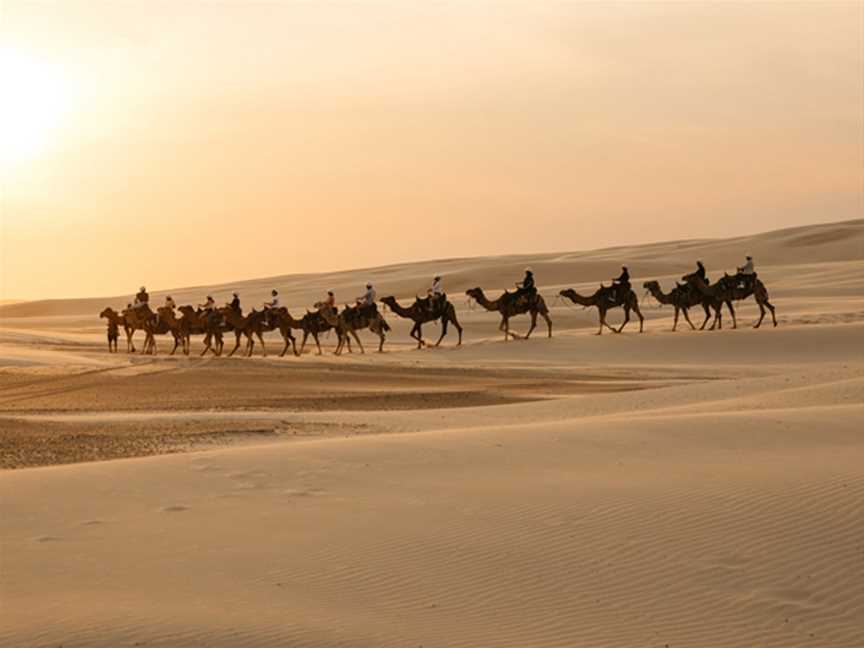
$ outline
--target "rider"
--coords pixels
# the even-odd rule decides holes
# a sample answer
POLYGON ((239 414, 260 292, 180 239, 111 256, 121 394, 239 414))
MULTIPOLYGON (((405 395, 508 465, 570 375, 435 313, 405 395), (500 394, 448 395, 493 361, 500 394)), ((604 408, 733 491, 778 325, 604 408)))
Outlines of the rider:
POLYGON ((708 279, 707 277, 706 270, 701 260, 697 261, 697 270, 693 272, 692 276, 697 277, 703 281, 703 282, 708 283, 708 279))
POLYGON ((226 305, 234 311, 239 315, 243 313, 242 312, 238 291, 237 293, 236 291, 232 293, 232 300, 226 305))
POLYGON ((204 311, 209 314, 215 309, 215 301, 211 295, 207 295, 206 300, 203 304, 199 304, 198 308, 204 311))
POLYGON ((366 292, 362 296, 357 298, 356 302, 359 307, 374 307, 375 305, 377 294, 371 282, 367 282, 366 287, 366 292))
POLYGON ((170 308, 172 311, 176 308, 176 304, 172 297, 169 295, 170 296, 166 296, 165 300, 164 307, 170 308))
POLYGON ((626 266, 622 266, 622 273, 617 278, 613 279, 613 287, 615 290, 615 297, 610 298, 614 302, 617 296, 618 301, 623 302, 626 295, 630 290, 631 287, 630 282, 630 277, 628 268, 626 266))
POLYGON ((335 293, 331 290, 327 290, 327 299, 323 302, 326 306, 335 310, 337 308, 336 304, 335 293))
POLYGON ((271 301, 267 302, 264 302, 264 309, 274 309, 279 308, 279 304, 278 291, 274 289, 271 292, 271 301))
POLYGON ((745 258, 745 264, 742 266, 737 268, 736 280, 745 288, 753 283, 756 277, 756 273, 752 256, 748 255, 745 258))
POLYGON ((428 309, 431 313, 438 308, 443 300, 445 295, 443 287, 443 282, 440 275, 436 275, 433 279, 432 285, 428 293, 428 309))
POLYGON ((134 308, 140 308, 148 304, 149 300, 149 295, 146 290, 145 286, 141 286, 138 293, 136 295, 134 301, 134 308))
POLYGON ((526 268, 524 277, 521 284, 517 284, 516 299, 520 298, 524 296, 528 296, 528 298, 532 298, 536 293, 535 281, 533 272, 530 268, 526 268))

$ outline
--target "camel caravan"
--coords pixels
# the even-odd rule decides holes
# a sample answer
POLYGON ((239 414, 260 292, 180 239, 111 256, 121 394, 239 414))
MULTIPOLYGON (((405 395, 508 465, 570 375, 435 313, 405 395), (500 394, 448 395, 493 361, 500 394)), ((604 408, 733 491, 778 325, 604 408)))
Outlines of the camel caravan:
MULTIPOLYGON (((133 302, 121 311, 106 307, 99 316, 107 320, 109 352, 118 352, 119 331, 125 332, 127 353, 138 352, 132 339, 139 329, 146 334, 141 353, 156 354, 156 336, 169 334, 173 340, 172 355, 180 348, 185 355, 190 355, 192 335, 203 336, 202 357, 209 352, 221 357, 225 338, 233 334, 235 343, 227 355, 232 357, 245 340, 245 356, 252 356, 257 338, 263 356, 267 354, 263 333, 278 330, 284 344, 279 357, 290 351, 297 357, 302 353, 310 336, 314 339, 318 356, 322 354, 320 336, 331 331, 336 335, 335 355, 352 351, 352 337, 361 353, 366 353, 358 333, 366 328, 378 337, 378 351, 382 352, 390 328, 378 306, 377 295, 372 283, 366 283, 366 292, 351 305, 338 309, 333 291, 299 318, 295 318, 279 303, 278 290, 271 290, 271 299, 263 304, 261 309, 243 313, 238 292, 234 292, 231 301, 220 307, 209 294, 203 304, 178 306, 169 295, 163 305, 152 309, 146 289, 142 285, 133 302), (303 332, 299 350, 294 331, 303 332)), ((767 290, 755 271, 752 257, 748 256, 735 275, 726 274, 712 284, 701 261, 694 272, 684 275, 667 294, 657 281, 645 281, 642 287, 660 304, 674 306, 673 331, 677 331, 680 314, 694 331, 689 308, 700 307, 705 314, 699 330, 703 330, 714 315, 709 330, 721 329, 723 305, 728 309, 734 329, 737 323, 733 302, 754 297, 761 314, 753 328, 760 328, 768 310, 776 328, 775 307, 769 302, 767 290)), ((546 302, 536 287, 533 271, 529 268, 515 290, 491 300, 479 286, 467 290, 466 295, 483 308, 501 314, 500 329, 505 339, 528 339, 536 327, 538 316, 544 319, 551 339, 552 323, 546 302), (530 327, 524 336, 510 330, 510 318, 524 314, 530 315, 530 327)), ((631 320, 631 313, 638 317, 640 334, 644 329, 644 318, 626 266, 608 287, 603 284, 591 295, 582 295, 571 289, 560 290, 559 296, 584 307, 598 308, 600 336, 605 328, 619 334, 631 320), (607 313, 617 308, 623 309, 625 319, 616 329, 606 321, 607 313)), ((425 297, 416 296, 412 304, 403 307, 393 295, 379 301, 396 316, 414 321, 409 334, 419 349, 429 344, 423 339, 422 326, 428 323, 440 324, 440 335, 433 346, 440 346, 452 324, 458 334, 457 346, 461 345, 463 329, 458 320, 455 307, 444 292, 441 277, 436 276, 425 297)))

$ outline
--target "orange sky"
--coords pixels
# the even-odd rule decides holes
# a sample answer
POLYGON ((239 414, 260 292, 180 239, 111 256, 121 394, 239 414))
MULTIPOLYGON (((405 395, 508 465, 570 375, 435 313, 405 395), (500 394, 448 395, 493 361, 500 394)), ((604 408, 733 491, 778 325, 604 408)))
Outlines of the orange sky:
POLYGON ((579 249, 660 239, 735 235, 790 225, 861 217, 864 156, 864 6, 860 3, 475 3, 355 3, 143 2, 135 6, 68 1, 56 6, 6 0, 0 4, 3 61, 2 131, 4 139, 0 243, 0 299, 126 294, 144 283, 152 289, 442 257, 579 249))

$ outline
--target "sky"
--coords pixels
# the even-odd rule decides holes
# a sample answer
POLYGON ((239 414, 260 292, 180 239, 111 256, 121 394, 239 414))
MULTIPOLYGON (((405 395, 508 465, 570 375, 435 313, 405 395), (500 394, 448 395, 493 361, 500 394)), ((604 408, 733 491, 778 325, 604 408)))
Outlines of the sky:
POLYGON ((498 254, 566 251, 680 238, 731 236, 802 224, 860 218, 864 210, 864 3, 795 2, 411 2, 79 2, 45 3, 0 0, 0 300, 127 294, 143 284, 154 290, 286 274, 366 267, 404 261, 498 254))

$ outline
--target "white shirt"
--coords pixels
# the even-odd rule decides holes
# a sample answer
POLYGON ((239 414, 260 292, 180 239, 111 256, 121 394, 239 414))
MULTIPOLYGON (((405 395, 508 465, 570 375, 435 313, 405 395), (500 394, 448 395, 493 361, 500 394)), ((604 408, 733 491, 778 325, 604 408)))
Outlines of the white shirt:
POLYGON ((444 293, 443 287, 443 283, 441 279, 433 281, 432 288, 432 294, 438 296, 444 293))
POLYGON ((745 263, 740 270, 742 274, 755 274, 754 265, 752 259, 748 259, 745 263))
POLYGON ((375 303, 377 295, 375 289, 371 287, 367 289, 365 294, 361 297, 359 301, 360 301, 367 305, 370 305, 375 303))

